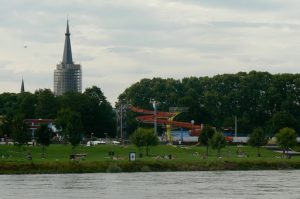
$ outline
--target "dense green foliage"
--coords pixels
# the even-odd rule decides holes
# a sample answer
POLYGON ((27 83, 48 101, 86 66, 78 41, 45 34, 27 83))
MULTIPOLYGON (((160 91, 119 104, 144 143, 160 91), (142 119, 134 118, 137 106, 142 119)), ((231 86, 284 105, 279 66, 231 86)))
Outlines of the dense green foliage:
POLYGON ((64 110, 69 110, 75 112, 80 115, 80 123, 82 124, 81 135, 89 138, 92 132, 94 136, 101 137, 105 137, 105 133, 112 138, 114 136, 116 127, 115 124, 115 115, 112 107, 102 92, 100 88, 93 86, 93 87, 86 89, 84 93, 69 92, 62 96, 56 96, 48 89, 41 89, 32 94, 32 93, 27 92, 19 94, 11 93, 4 93, 0 94, 0 114, 1 118, 0 127, 0 136, 3 136, 11 138, 14 130, 13 125, 17 118, 22 123, 23 119, 32 119, 36 118, 49 119, 57 119, 58 113, 64 110))
POLYGON ((287 127, 285 128, 280 129, 278 133, 276 134, 277 144, 283 148, 283 154, 289 150, 289 148, 294 147, 297 143, 296 141, 297 135, 294 129, 288 128, 287 127))
POLYGON ((224 133, 216 132, 213 136, 210 141, 210 144, 212 148, 217 150, 217 157, 221 157, 221 149, 225 147, 227 143, 227 142, 224 135, 222 134, 224 133))
POLYGON ((257 127, 259 128, 255 128, 252 133, 251 133, 249 137, 248 144, 254 147, 257 147, 257 156, 259 157, 261 156, 260 151, 261 146, 265 145, 267 142, 267 140, 265 136, 264 131, 261 127, 257 127))
POLYGON ((80 112, 72 111, 69 109, 64 109, 59 112, 57 120, 58 125, 60 125, 64 134, 65 139, 70 142, 74 149, 80 142, 82 139, 82 124, 81 115, 78 113, 80 112))
POLYGON ((213 129, 213 128, 209 126, 205 126, 202 131, 198 138, 199 143, 204 146, 206 146, 206 156, 208 156, 208 149, 210 142, 210 141, 214 135, 215 133, 215 129, 213 129))
POLYGON ((42 145, 42 157, 45 157, 45 147, 49 146, 51 144, 51 140, 53 136, 53 132, 52 129, 49 128, 47 124, 42 124, 38 127, 36 135, 36 139, 37 143, 42 145))
POLYGON ((29 142, 31 137, 29 129, 27 124, 23 123, 23 121, 18 118, 17 118, 13 121, 12 126, 13 131, 12 138, 13 138, 15 143, 21 146, 22 145, 27 144, 28 140, 29 142))
MULTIPOLYGON (((144 79, 134 84, 127 89, 119 96, 119 101, 124 100, 133 105, 142 108, 152 109, 151 105, 149 102, 150 98, 160 102, 157 110, 168 111, 169 107, 189 107, 189 112, 180 115, 175 120, 188 121, 194 120, 196 124, 209 124, 218 128, 225 127, 234 127, 234 116, 236 115, 238 119, 238 133, 246 135, 250 134, 254 128, 261 126, 266 130, 266 134, 270 136, 274 135, 278 130, 284 127, 294 128, 298 133, 300 128, 300 74, 279 74, 273 75, 266 72, 259 72, 253 71, 248 73, 242 72, 235 74, 229 74, 219 75, 212 77, 191 77, 180 80, 156 78, 150 79, 144 79)), ((129 131, 134 132, 134 120, 135 114, 130 112, 127 114, 130 127, 129 131)))
POLYGON ((37 140, 36 138, 37 143, 42 145, 45 146, 49 146, 51 144, 51 140, 53 135, 53 131, 49 128, 47 124, 42 124, 38 127, 36 135, 37 140))
POLYGON ((157 136, 154 132, 153 129, 138 128, 131 136, 131 140, 132 144, 133 144, 137 147, 138 147, 141 152, 144 145, 146 148, 146 155, 148 156, 149 154, 150 146, 155 146, 159 144, 159 141, 157 136))

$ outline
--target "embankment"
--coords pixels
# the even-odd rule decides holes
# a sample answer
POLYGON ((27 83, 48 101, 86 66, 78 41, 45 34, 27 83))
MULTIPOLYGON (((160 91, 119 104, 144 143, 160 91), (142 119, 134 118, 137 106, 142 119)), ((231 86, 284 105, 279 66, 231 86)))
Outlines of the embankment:
POLYGON ((271 170, 294 169, 300 169, 300 160, 294 160, 280 159, 276 160, 204 160, 197 162, 160 161, 135 161, 137 162, 120 161, 86 162, 82 161, 56 162, 46 163, 31 162, 25 163, 3 162, 0 165, 0 174, 34 174, 77 173, 85 173, 108 172, 154 172, 177 171, 210 171, 233 170, 271 170))

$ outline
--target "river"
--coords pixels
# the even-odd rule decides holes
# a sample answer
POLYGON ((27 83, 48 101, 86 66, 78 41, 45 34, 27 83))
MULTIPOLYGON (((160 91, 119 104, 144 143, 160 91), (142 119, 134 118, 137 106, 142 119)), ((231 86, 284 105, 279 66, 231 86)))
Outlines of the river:
POLYGON ((81 174, 19 175, 0 175, 0 199, 61 199, 65 198, 78 199, 93 199, 97 198, 106 199, 168 199, 183 198, 194 199, 198 198, 213 199, 221 198, 228 199, 236 198, 259 199, 257 198, 300 199, 300 170, 277 170, 275 171, 219 171, 209 172, 205 171, 193 172, 184 172, 130 173, 109 173, 81 174))

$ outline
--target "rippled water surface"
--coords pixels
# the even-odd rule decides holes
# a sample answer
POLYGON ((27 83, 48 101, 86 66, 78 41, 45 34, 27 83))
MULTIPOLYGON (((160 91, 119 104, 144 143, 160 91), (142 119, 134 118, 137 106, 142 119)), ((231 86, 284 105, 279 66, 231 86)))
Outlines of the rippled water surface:
POLYGON ((149 199, 153 198, 157 199, 166 198, 186 198, 190 199, 197 198, 209 198, 213 199, 218 198, 254 198, 272 198, 285 199, 289 198, 300 199, 300 171, 296 170, 291 170, 287 171, 229 171, 207 172, 203 171, 199 172, 172 172, 150 173, 126 173, 108 174, 104 173, 94 174, 68 174, 46 175, 0 175, 0 198, 7 199, 42 199, 40 198, 51 199, 69 198, 76 199, 94 198, 121 199, 138 199, 145 198, 149 199))

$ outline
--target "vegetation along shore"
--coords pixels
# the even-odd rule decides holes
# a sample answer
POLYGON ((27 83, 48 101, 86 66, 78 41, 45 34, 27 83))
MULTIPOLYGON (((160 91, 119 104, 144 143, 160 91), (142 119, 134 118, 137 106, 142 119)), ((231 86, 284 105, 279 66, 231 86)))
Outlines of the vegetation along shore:
POLYGON ((100 87, 94 86, 88 88, 83 92, 68 92, 62 95, 56 95, 49 89, 40 89, 32 93, 23 91, 19 93, 0 93, 0 174, 17 173, 58 173, 170 171, 219 170, 269 169, 300 169, 299 147, 300 117, 300 74, 272 74, 265 72, 250 71, 233 74, 225 74, 212 77, 189 77, 178 80, 170 78, 166 79, 159 78, 143 79, 133 84, 120 94, 114 107, 107 100, 100 87))
POLYGON ((263 148, 261 150, 261 157, 257 157, 255 148, 247 146, 227 146, 222 152, 222 158, 216 157, 217 151, 209 148, 209 156, 206 156, 206 148, 197 146, 187 146, 183 147, 164 145, 151 148, 149 156, 144 156, 140 157, 136 147, 131 145, 127 146, 117 145, 102 145, 90 147, 80 146, 76 150, 87 155, 83 158, 75 160, 70 160, 70 154, 72 150, 71 146, 67 145, 52 145, 46 149, 46 157, 42 159, 42 147, 24 147, 20 148, 15 146, 3 145, 0 148, 2 156, 0 163, 0 173, 3 174, 56 173, 83 173, 106 172, 140 172, 163 171, 205 171, 228 170, 287 169, 300 169, 300 157, 295 156, 290 159, 282 158, 281 153, 276 152, 263 148), (135 161, 129 161, 129 152, 137 152, 137 157, 135 161), (243 151, 243 155, 237 155, 237 150, 243 151), (32 159, 28 159, 28 153, 31 153, 32 159), (113 151, 113 157, 111 154, 113 151))

